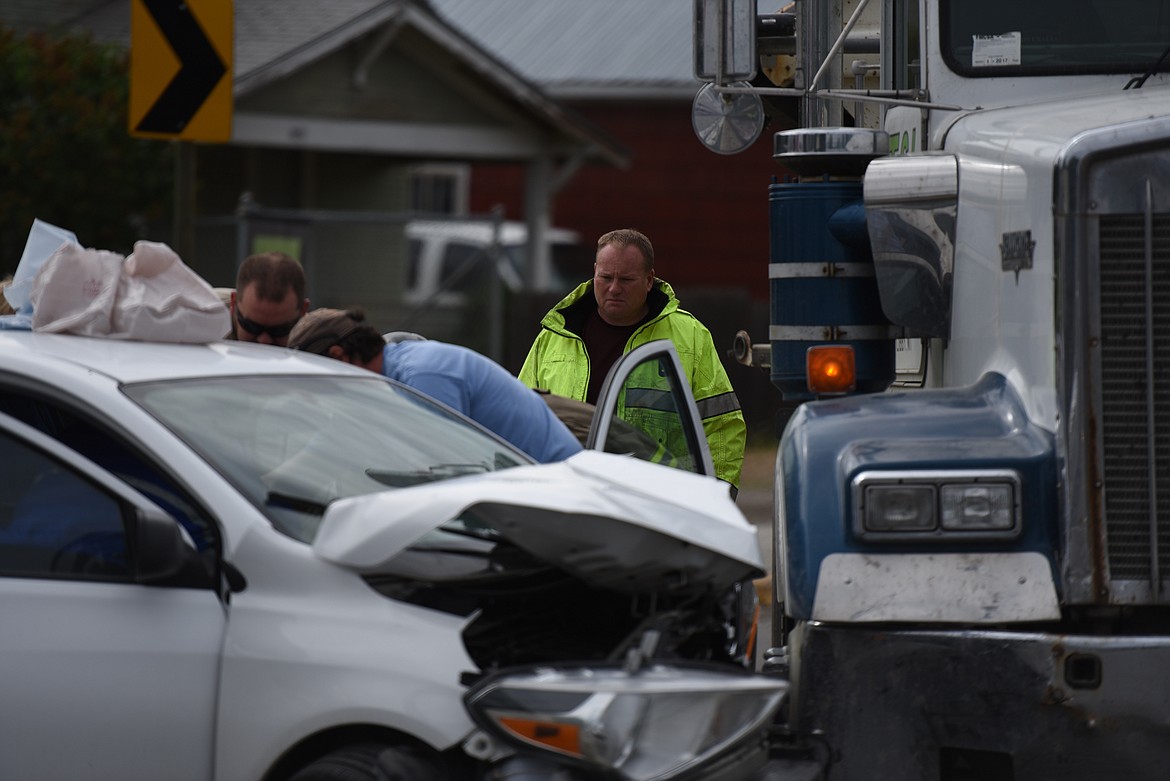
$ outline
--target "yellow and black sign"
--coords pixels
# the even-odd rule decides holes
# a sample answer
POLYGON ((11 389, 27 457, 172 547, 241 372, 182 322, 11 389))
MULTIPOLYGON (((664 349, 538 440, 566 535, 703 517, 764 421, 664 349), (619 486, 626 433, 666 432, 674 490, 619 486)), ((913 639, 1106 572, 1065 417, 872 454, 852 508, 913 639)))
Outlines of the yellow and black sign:
POLYGON ((225 142, 231 138, 232 104, 233 0, 131 0, 131 77, 129 127, 131 135, 140 137, 225 142))

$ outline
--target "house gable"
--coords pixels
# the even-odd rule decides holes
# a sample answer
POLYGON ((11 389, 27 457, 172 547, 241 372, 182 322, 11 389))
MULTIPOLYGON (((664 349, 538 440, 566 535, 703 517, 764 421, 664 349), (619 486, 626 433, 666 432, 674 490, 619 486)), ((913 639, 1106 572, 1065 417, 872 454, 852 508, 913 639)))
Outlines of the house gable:
POLYGON ((535 116, 506 89, 494 88, 464 62, 413 26, 403 25, 393 31, 393 41, 384 42, 384 31, 374 31, 284 77, 269 82, 237 98, 234 141, 241 144, 334 151, 371 152, 426 159, 526 159, 538 154, 568 154, 573 144, 539 115, 535 116))

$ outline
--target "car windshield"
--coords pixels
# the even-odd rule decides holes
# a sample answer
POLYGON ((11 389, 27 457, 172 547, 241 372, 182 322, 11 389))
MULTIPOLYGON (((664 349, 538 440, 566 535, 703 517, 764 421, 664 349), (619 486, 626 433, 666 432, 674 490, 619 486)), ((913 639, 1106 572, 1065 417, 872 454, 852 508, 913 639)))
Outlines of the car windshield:
POLYGON ((281 531, 304 542, 312 542, 326 506, 336 499, 531 463, 527 457, 444 408, 403 387, 377 377, 323 376, 242 376, 136 384, 124 391, 206 459, 281 531))
MULTIPOLYGON (((1041 75, 1092 73, 1142 73, 1153 67, 1170 45, 1170 3, 1145 0, 1068 0, 1057 5, 1004 0, 973 3, 966 0, 944 0, 940 3, 941 39, 943 55, 952 70, 966 76, 1041 75)), ((1168 70, 1168 63, 1163 62, 1159 70, 1168 70)))

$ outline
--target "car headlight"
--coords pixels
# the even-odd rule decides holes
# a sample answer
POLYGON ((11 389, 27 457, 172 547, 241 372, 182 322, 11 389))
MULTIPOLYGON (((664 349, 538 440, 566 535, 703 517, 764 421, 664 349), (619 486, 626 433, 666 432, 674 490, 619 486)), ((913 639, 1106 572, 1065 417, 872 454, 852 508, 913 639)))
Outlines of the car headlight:
POLYGON ((548 751, 565 759, 633 781, 669 778, 712 759, 739 743, 763 732, 782 700, 789 684, 781 679, 720 668, 650 664, 634 672, 618 667, 596 666, 524 669, 504 672, 484 679, 465 695, 465 703, 474 720, 488 733, 518 747, 548 751))
POLYGON ((870 540, 903 540, 935 537, 940 541, 953 541, 959 538, 1013 538, 1021 532, 1021 482, 1019 474, 1010 470, 864 472, 857 475, 852 483, 855 534, 870 540))
POLYGON ((728 617, 729 633, 726 648, 728 659, 741 664, 748 669, 754 669, 759 627, 760 609, 760 599, 752 581, 745 581, 735 584, 725 598, 726 604, 724 608, 728 617))

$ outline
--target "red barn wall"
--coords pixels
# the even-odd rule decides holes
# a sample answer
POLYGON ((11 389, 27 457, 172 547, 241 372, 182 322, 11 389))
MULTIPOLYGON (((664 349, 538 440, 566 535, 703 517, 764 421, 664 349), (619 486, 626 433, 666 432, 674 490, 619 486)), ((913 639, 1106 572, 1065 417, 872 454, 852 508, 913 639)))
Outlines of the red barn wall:
MULTIPOLYGON (((718 155, 701 146, 692 129, 689 104, 646 104, 637 106, 622 104, 578 104, 571 107, 627 148, 631 154, 631 166, 624 170, 596 165, 584 166, 555 197, 552 220, 555 225, 577 230, 590 245, 602 232, 621 227, 633 227, 647 234, 655 246, 657 273, 677 288, 735 288, 759 302, 768 300, 768 186, 773 176, 785 173, 772 159, 772 134, 767 128, 754 145, 738 155, 718 155)), ((503 204, 508 219, 523 219, 523 169, 520 165, 476 164, 471 177, 470 207, 473 212, 486 211, 496 204, 503 204)))

